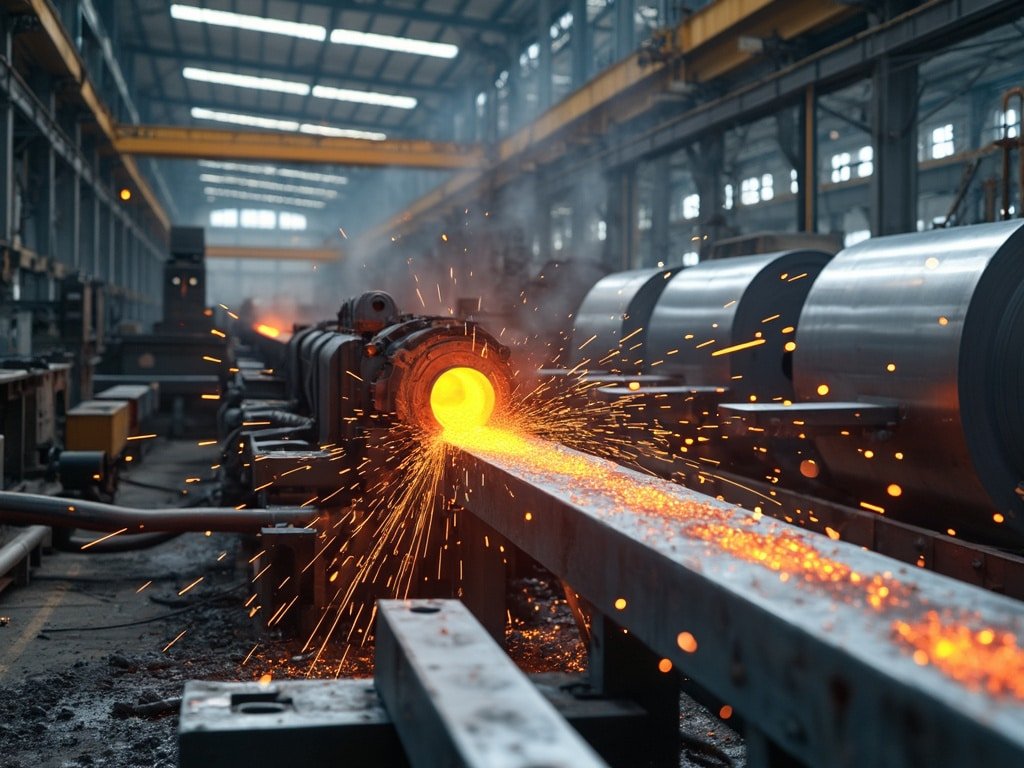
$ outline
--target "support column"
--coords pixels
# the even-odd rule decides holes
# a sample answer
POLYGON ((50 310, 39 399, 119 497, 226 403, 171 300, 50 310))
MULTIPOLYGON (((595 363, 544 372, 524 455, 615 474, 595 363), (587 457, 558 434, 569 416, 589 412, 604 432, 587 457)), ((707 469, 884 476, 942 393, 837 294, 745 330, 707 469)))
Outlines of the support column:
POLYGON ((671 194, 671 167, 668 154, 655 160, 653 180, 654 186, 652 198, 651 260, 650 267, 660 262, 667 261, 670 249, 669 238, 669 229, 671 194))
MULTIPOLYGON (((711 247, 725 229, 725 222, 722 211, 723 199, 722 169, 723 165, 724 143, 720 134, 703 139, 686 148, 687 157, 700 199, 700 206, 698 220, 698 232, 702 235, 707 235, 707 239, 701 239, 698 250, 702 261, 709 257, 711 247)), ((734 204, 738 204, 739 196, 739 189, 734 189, 734 204)))
POLYGON ((539 52, 537 73, 538 77, 537 95, 538 99, 538 114, 542 113, 551 106, 553 89, 552 84, 552 75, 553 71, 550 29, 552 12, 550 0, 539 0, 537 4, 538 10, 537 29, 539 52))
POLYGON ((636 165, 610 171, 607 177, 608 195, 604 265, 612 271, 631 268, 636 245, 636 165))
POLYGON ((56 260, 73 269, 80 268, 80 227, 81 213, 80 180, 79 175, 75 169, 62 162, 57 165, 55 199, 56 206, 54 218, 55 248, 50 255, 56 260))
POLYGON ((873 76, 872 107, 872 128, 874 152, 874 172, 871 178, 872 209, 871 214, 871 230, 873 236, 915 231, 917 218, 917 135, 918 75, 917 66, 885 55, 876 63, 873 76))
POLYGON ((806 89, 800 117, 803 139, 802 165, 798 168, 798 204, 801 230, 807 232, 817 232, 818 154, 816 106, 816 94, 812 84, 806 89))
POLYGON ((572 69, 572 79, 574 90, 582 87, 587 81, 590 75, 591 47, 590 31, 587 19, 587 0, 570 0, 570 9, 573 19, 570 42, 572 69))
MULTIPOLYGON (((56 154, 52 146, 46 141, 37 141, 30 151, 29 186, 30 190, 29 195, 33 211, 32 222, 32 233, 33 237, 30 247, 38 253, 50 257, 55 256, 56 244, 55 221, 56 199, 56 154)), ((54 115, 56 103, 50 76, 45 73, 39 73, 34 79, 33 88, 49 114, 54 115)))
MULTIPOLYGON (((0 98, 0 238, 6 246, 13 242, 17 226, 14 220, 14 147, 13 143, 14 129, 14 107, 5 91, 0 98)), ((11 21, 6 12, 0 12, 0 52, 7 61, 12 61, 12 38, 10 25, 11 21)))
POLYGON ((635 47, 635 23, 634 19, 635 7, 635 0, 618 0, 615 4, 615 27, 614 32, 616 60, 620 60, 632 53, 635 47))

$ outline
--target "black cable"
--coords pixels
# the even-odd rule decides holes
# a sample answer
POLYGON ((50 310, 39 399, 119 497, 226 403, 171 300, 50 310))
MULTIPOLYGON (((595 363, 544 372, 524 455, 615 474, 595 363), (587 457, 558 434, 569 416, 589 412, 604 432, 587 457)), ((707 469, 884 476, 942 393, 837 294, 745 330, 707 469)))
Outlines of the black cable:
POLYGON ((39 634, 81 631, 99 631, 139 626, 159 621, 189 612, 235 592, 245 586, 249 582, 242 582, 230 588, 214 594, 203 600, 183 608, 148 618, 134 621, 108 625, 46 628, 41 629, 39 634))
POLYGON ((705 740, 682 731, 679 734, 680 741, 686 751, 694 753, 689 756, 696 762, 708 768, 733 768, 734 764, 731 758, 719 747, 705 740))
POLYGON ((178 537, 185 532, 179 531, 153 532, 120 535, 95 543, 97 538, 73 537, 63 541, 56 537, 52 540, 54 548, 60 551, 73 553, 100 554, 106 554, 124 552, 152 548, 178 537))

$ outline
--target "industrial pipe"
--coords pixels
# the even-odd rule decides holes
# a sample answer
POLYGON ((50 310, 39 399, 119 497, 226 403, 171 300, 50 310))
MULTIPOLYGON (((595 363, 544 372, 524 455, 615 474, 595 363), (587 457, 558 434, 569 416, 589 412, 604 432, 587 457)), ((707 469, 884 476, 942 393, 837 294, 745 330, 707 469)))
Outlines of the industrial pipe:
POLYGON ((314 508, 290 508, 239 510, 228 507, 213 507, 154 509, 137 509, 95 502, 25 493, 0 492, 0 523, 20 525, 44 525, 110 532, 121 531, 135 533, 144 531, 181 532, 194 531, 249 532, 283 523, 302 526, 306 524, 318 514, 314 508))
POLYGON ((30 556, 31 552, 43 542, 48 531, 47 527, 40 525, 33 525, 20 532, 15 538, 3 545, 0 549, 0 576, 5 575, 24 559, 30 556))

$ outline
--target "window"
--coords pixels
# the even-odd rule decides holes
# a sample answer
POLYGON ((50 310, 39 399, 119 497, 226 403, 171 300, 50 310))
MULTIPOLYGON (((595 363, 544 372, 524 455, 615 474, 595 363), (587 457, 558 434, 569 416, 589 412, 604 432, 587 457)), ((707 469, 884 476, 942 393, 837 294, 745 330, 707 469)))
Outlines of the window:
POLYGON ((873 147, 869 145, 861 148, 857 154, 858 163, 857 172, 857 176, 861 178, 868 177, 873 174, 873 147))
POLYGON ((1021 121, 1021 117, 1016 109, 1011 108, 1004 112, 1000 110, 996 112, 996 119, 995 123, 997 128, 996 139, 1002 139, 1004 135, 1008 138, 1015 138, 1020 135, 1021 121))
POLYGON ((700 196, 697 194, 692 194, 683 197, 682 202, 682 216, 684 219, 691 220, 699 217, 700 203, 700 196))
POLYGON ((242 209, 240 216, 240 223, 243 228, 260 229, 274 229, 276 225, 276 217, 274 211, 265 209, 242 209))
POLYGON ((851 156, 849 152, 844 152, 833 155, 831 159, 831 165, 832 169, 831 176, 832 183, 839 183, 847 181, 851 178, 851 156))
POLYGON ((732 184, 726 184, 724 188, 723 203, 723 208, 727 210, 732 210, 734 203, 734 188, 732 184))
POLYGON ((752 205, 758 203, 760 199, 759 189, 760 183, 757 177, 751 177, 741 181, 741 191, 740 200, 743 205, 752 205))
POLYGON ((936 128, 931 131, 931 155, 933 159, 938 159, 950 156, 954 154, 954 129, 952 124, 947 124, 936 128))
POLYGON ((638 207, 638 221, 637 226, 639 230, 649 230, 652 226, 652 209, 644 204, 638 207))
POLYGON ((238 209, 218 209, 210 212, 209 221, 211 227, 234 228, 238 227, 238 209))
POLYGON ((790 174, 790 193, 795 195, 799 192, 798 171, 795 169, 791 169, 790 174))
POLYGON ((691 267, 697 265, 699 262, 699 253, 691 251, 683 254, 682 257, 682 265, 685 267, 691 267))
POLYGON ((278 216, 278 227, 282 230, 305 230, 307 227, 307 219, 305 215, 291 212, 280 212, 278 216))
POLYGON ((740 200, 743 205, 754 205, 760 202, 773 199, 774 195, 774 183, 772 174, 764 174, 760 177, 750 177, 741 181, 741 191, 740 200))
POLYGON ((599 241, 604 241, 607 237, 607 223, 603 220, 597 220, 595 228, 596 232, 595 239, 599 241))

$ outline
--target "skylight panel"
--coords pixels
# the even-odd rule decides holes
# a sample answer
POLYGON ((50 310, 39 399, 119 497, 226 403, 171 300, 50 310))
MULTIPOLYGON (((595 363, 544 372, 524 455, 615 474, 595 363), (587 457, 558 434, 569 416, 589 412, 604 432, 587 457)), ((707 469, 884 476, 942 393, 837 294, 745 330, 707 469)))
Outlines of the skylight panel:
POLYGON ((349 138, 377 141, 382 141, 386 139, 386 134, 378 132, 339 128, 332 126, 325 126, 317 124, 307 124, 300 125, 299 131, 303 133, 330 137, 349 138))
POLYGON ((243 200, 316 209, 323 209, 326 205, 325 201, 270 194, 252 192, 241 190, 213 187, 204 187, 203 192, 207 197, 216 198, 226 198, 243 200))
POLYGON ((262 77, 243 75, 227 72, 209 70, 193 67, 185 67, 182 73, 185 78, 190 80, 250 89, 270 91, 305 96, 310 93, 310 86, 306 83, 262 77))
POLYGON ((410 38, 363 32, 345 29, 336 29, 331 32, 330 39, 332 43, 345 45, 367 47, 392 51, 448 59, 456 58, 459 51, 458 46, 450 44, 433 42, 410 38))
POLYGON ((239 173, 246 173, 280 177, 315 182, 339 185, 348 184, 347 176, 280 167, 266 164, 255 164, 230 162, 210 160, 199 160, 198 165, 203 168, 239 173))
POLYGON ((312 96, 319 98, 405 109, 414 109, 417 105, 417 99, 413 97, 367 91, 363 91, 319 85, 315 85, 312 90, 312 96))
POLYGON ((337 198, 337 190, 276 182, 262 179, 254 179, 243 177, 204 173, 199 176, 200 181, 207 184, 234 186, 240 186, 253 189, 262 189, 270 191, 295 194, 332 199, 337 198))
POLYGON ((296 121, 269 118, 253 115, 219 111, 196 107, 191 107, 191 116, 195 119, 206 120, 282 131, 297 132, 300 124, 296 121))
POLYGON ((294 22, 196 7, 187 5, 173 4, 169 10, 173 19, 272 34, 282 35, 323 42, 327 37, 327 31, 325 27, 313 24, 294 22))

